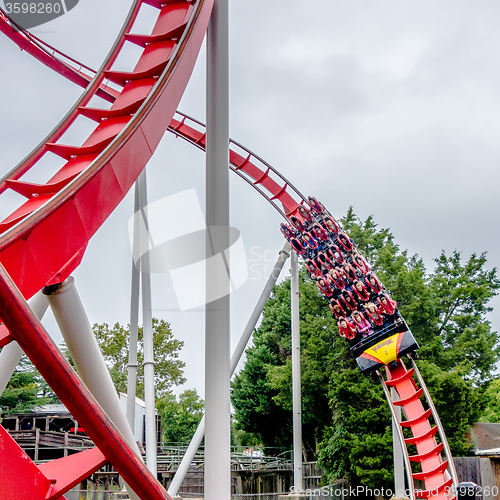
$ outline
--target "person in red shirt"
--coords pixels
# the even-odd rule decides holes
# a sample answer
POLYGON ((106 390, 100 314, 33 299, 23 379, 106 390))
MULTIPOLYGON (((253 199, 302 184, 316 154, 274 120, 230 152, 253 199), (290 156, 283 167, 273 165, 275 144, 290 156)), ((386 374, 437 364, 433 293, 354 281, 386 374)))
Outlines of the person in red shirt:
POLYGON ((356 336, 356 329, 355 325, 351 323, 344 317, 340 317, 337 323, 339 330, 339 332, 340 336, 349 340, 353 340, 356 336))
POLYGON ((357 298, 358 303, 365 303, 369 301, 370 299, 370 294, 366 289, 362 281, 356 281, 353 290, 357 298))
POLYGON ((366 306, 365 305, 367 314, 372 322, 374 326, 382 326, 384 321, 384 320, 380 313, 378 308, 377 307, 374 303, 370 302, 366 306))

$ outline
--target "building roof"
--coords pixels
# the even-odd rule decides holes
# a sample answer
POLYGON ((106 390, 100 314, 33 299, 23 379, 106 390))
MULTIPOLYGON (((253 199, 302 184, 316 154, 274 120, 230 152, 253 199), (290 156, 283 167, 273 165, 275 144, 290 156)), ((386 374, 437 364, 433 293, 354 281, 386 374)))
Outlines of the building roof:
POLYGON ((474 451, 476 455, 500 455, 500 423, 476 423, 470 431, 470 440, 474 447, 474 451))

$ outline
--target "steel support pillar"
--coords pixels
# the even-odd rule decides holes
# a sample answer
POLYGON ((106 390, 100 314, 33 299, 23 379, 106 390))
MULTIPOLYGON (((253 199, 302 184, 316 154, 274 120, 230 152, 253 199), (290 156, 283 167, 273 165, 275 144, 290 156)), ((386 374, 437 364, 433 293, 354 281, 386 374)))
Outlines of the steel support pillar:
POLYGON ((50 386, 80 424, 85 428, 88 435, 105 455, 131 487, 139 493, 142 500, 171 500, 166 492, 138 457, 86 386, 76 374, 27 304, 24 298, 2 265, 0 263, 0 315, 6 326, 50 386))
POLYGON ((294 486, 295 492, 299 492, 303 489, 302 470, 302 427, 301 404, 301 381, 300 358, 300 329, 299 306, 299 280, 298 257, 296 252, 292 250, 291 257, 291 315, 292 337, 292 373, 293 405, 293 453, 294 475, 294 486))
MULTIPOLYGON (((394 406, 397 422, 393 417, 392 422, 393 444, 394 477, 395 497, 399 496, 398 492, 405 492, 405 479, 404 458, 398 431, 400 428, 401 417, 402 411, 401 407, 394 406)), ((397 401, 399 398, 397 391, 393 388, 390 389, 392 401, 397 401)))
POLYGON ((75 286, 74 277, 69 277, 66 281, 60 284, 44 287, 43 292, 47 296, 52 310, 77 370, 84 383, 122 434, 129 445, 139 457, 141 456, 131 429, 121 407, 117 393, 106 365, 104 361, 90 324, 75 286))
MULTIPOLYGON (((258 320, 286 261, 290 255, 290 244, 287 242, 279 254, 278 259, 273 269, 253 311, 235 350, 231 356, 230 365, 230 373, 232 377, 256 326, 258 320)), ((171 484, 168 490, 169 494, 173 496, 177 495, 180 487, 200 445, 205 433, 205 417, 203 417, 175 474, 171 484)))
MULTIPOLYGON (((127 411, 126 413, 128 421, 133 433, 135 429, 135 404, 137 380, 138 358, 137 359, 138 345, 138 325, 140 293, 140 272, 133 259, 132 260, 131 293, 130 320, 129 343, 129 350, 127 388, 127 411)), ((140 218, 134 218, 133 241, 133 255, 140 255, 140 251, 136 252, 136 245, 140 243, 138 222, 140 218)), ((135 184, 134 214, 140 210, 139 195, 139 185, 137 180, 135 184)))
MULTIPOLYGON (((155 405, 154 365, 152 318, 151 276, 149 262, 149 252, 145 252, 144 256, 141 259, 141 271, 140 275, 142 287, 143 336, 144 348, 144 378, 145 400, 146 445, 146 464, 150 471, 156 476, 157 472, 157 439, 155 405)), ((147 203, 148 205, 146 169, 141 172, 137 182, 139 189, 139 209, 143 211, 144 219, 146 223, 146 230, 148 230, 147 203)), ((139 238, 141 242, 148 241, 149 234, 139 238)))
MULTIPOLYGON (((0 396, 1 396, 8 384, 24 353, 22 349, 16 341, 13 341, 5 346, 0 353, 0 396)), ((39 292, 31 298, 28 303, 34 314, 37 318, 42 319, 48 307, 48 301, 46 297, 42 292, 39 292)))
MULTIPOLYGON (((230 301, 229 264, 225 260, 226 273, 218 271, 206 259, 206 291, 207 302, 205 310, 205 417, 206 421, 204 490, 206 500, 230 500, 230 494, 230 301), (220 299, 208 302, 216 289, 220 299)), ((215 0, 207 32, 207 122, 206 145, 206 222, 209 229, 207 236, 207 256, 221 254, 230 247, 229 225, 229 131, 228 0, 215 0), (218 229, 210 234, 212 228, 218 229)))

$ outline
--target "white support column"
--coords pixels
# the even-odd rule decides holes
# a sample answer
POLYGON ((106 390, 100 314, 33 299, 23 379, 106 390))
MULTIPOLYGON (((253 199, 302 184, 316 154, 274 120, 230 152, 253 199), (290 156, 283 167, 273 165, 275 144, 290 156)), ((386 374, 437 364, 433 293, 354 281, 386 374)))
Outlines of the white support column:
MULTIPOLYGON (((204 495, 206 500, 230 500, 230 303, 228 275, 211 269, 211 265, 206 265, 206 289, 207 297, 213 296, 213 290, 227 290, 227 294, 221 298, 207 304, 205 310, 205 416, 206 422, 204 495)), ((230 246, 229 229, 229 147, 228 22, 228 0, 215 0, 207 33, 207 124, 206 147, 206 222, 209 229, 216 227, 220 229, 207 236, 207 255, 222 252, 230 246)), ((229 271, 228 262, 225 271, 229 271)))
MULTIPOLYGON (((401 422, 401 407, 394 406, 396 416, 398 420, 396 423, 393 417, 392 422, 393 444, 394 477, 395 495, 398 498, 398 492, 405 492, 405 474, 403 452, 398 433, 399 422, 401 422)), ((394 401, 400 400, 397 391, 393 388, 391 388, 391 399, 394 401)))
MULTIPOLYGON (((23 355, 24 352, 16 341, 12 341, 1 350, 0 355, 0 396, 2 395, 23 355)), ((28 303, 38 319, 42 319, 48 307, 48 301, 45 295, 40 291, 29 300, 28 303)))
MULTIPOLYGON (((130 318, 129 347, 127 390, 127 418, 133 433, 135 428, 135 404, 137 380, 138 358, 137 360, 138 344, 138 324, 140 293, 140 272, 133 259, 132 260, 131 295, 130 318)), ((140 251, 135 253, 136 245, 140 244, 139 229, 139 218, 134 218, 133 241, 133 255, 140 255, 140 251)), ((140 210, 139 197, 139 185, 136 181, 135 186, 134 214, 140 210)))
POLYGON ((296 252, 292 250, 291 259, 291 315, 292 337, 292 372, 293 404, 293 452, 294 474, 294 489, 297 494, 303 490, 302 467, 302 427, 301 404, 301 382, 300 359, 300 329, 299 306, 299 282, 298 257, 296 252))
POLYGON ((119 399, 110 375, 101 353, 90 324, 75 286, 73 276, 60 284, 46 287, 42 290, 47 296, 54 315, 80 377, 121 433, 127 442, 140 458, 141 456, 132 432, 125 415, 120 405, 119 399))
MULTIPOLYGON (((288 241, 280 252, 278 259, 259 298, 257 303, 233 354, 230 361, 230 374, 232 376, 242 356, 256 326, 258 320, 286 261, 290 255, 290 245, 288 241)), ((179 489, 200 445, 205 433, 205 417, 203 417, 198 426, 196 431, 173 479, 167 492, 172 496, 177 495, 179 489)))
MULTIPOLYGON (((141 261, 142 303, 143 323, 144 359, 145 416, 146 424, 146 464, 148 468, 156 477, 157 473, 157 440, 155 406, 154 364, 152 317, 151 276, 149 269, 149 255, 147 251, 141 261)), ((147 223, 148 219, 147 214, 147 203, 148 205, 146 170, 144 169, 138 178, 139 190, 139 208, 144 211, 144 219, 147 223)))

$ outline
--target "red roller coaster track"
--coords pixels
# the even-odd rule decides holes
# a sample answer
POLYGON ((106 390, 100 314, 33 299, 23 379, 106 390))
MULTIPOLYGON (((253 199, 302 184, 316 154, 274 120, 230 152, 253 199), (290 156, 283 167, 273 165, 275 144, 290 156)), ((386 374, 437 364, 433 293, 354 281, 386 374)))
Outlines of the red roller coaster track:
MULTIPOLYGON (((201 149, 205 150, 205 128, 203 124, 175 110, 190 76, 206 29, 213 1, 208 0, 136 0, 115 44, 102 67, 97 73, 25 31, 18 29, 0 8, 0 30, 26 51, 57 72, 86 89, 78 102, 56 128, 35 150, 0 181, 0 194, 9 188, 26 197, 27 201, 0 223, 0 315, 5 324, 0 331, 0 347, 13 340, 18 342, 63 402, 88 432, 98 448, 38 466, 34 465, 0 425, 0 456, 3 465, 9 459, 9 467, 0 467, 0 491, 2 497, 31 500, 59 498, 74 485, 107 462, 111 462, 133 489, 144 499, 168 498, 167 494, 136 456, 68 364, 39 322, 30 313, 26 300, 44 286, 62 282, 79 265, 89 240, 124 197, 152 155, 166 129, 201 149), (55 154, 68 161, 46 184, 33 184, 20 179, 47 154, 55 154), (79 115, 98 122, 96 128, 80 147, 58 143, 79 115), (145 48, 133 72, 113 71, 113 64, 127 41, 145 48), (131 34, 131 29, 143 3, 158 8, 158 18, 151 34, 131 34), (113 104, 109 109, 89 108, 88 103, 95 94, 113 104)), ((423 480, 427 488, 415 496, 443 500, 452 498, 446 489, 453 482, 446 472, 453 466, 440 455, 447 442, 427 393, 430 409, 425 411, 420 400, 425 387, 415 367, 408 371, 400 360, 394 367, 386 367, 386 380, 381 377, 387 395, 386 386, 394 388, 400 400, 388 402, 404 408, 406 419, 400 425, 411 429, 413 437, 404 439, 405 444, 416 446, 417 454, 406 458, 421 465, 421 472, 412 473, 413 479, 423 480), (439 429, 443 443, 438 445, 434 437, 439 429), (416 373, 422 388, 418 389, 412 377, 416 373), (429 420, 432 414, 437 426, 431 427, 429 420)), ((285 217, 296 213, 298 205, 308 203, 303 195, 275 169, 242 145, 230 141, 230 168, 256 189, 285 217)))

